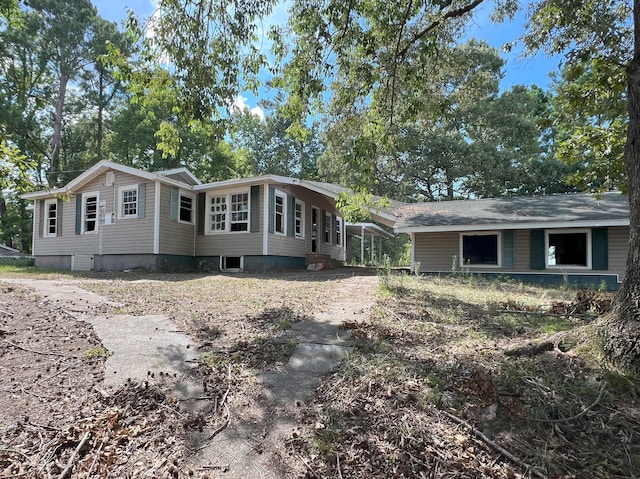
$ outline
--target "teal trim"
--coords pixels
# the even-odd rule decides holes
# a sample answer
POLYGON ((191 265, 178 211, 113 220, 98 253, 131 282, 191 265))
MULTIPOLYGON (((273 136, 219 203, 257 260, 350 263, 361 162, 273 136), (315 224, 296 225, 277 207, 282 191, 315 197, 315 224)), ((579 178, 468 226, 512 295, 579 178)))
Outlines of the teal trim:
POLYGON ((197 200, 196 216, 197 220, 197 235, 204 235, 205 230, 206 210, 206 193, 198 193, 197 200))
POLYGON ((62 235, 62 227, 63 223, 62 219, 63 217, 63 213, 64 203, 62 199, 58 199, 57 201, 56 214, 56 236, 61 237, 62 235))
POLYGON ((592 270, 608 270, 608 228, 593 228, 591 232, 592 250, 592 270))
POLYGON ((45 200, 39 200, 39 204, 38 227, 38 237, 42 237, 44 236, 45 224, 45 211, 44 213, 45 205, 45 200))
POLYGON ((138 207, 137 218, 145 218, 146 190, 146 184, 141 182, 138 186, 138 207))
POLYGON ((502 267, 506 269, 509 268, 509 269, 514 267, 514 254, 515 250, 514 245, 514 230, 507 230, 502 232, 502 267))
POLYGON ((260 231, 259 205, 260 193, 260 185, 251 186, 250 193, 250 232, 254 233, 260 231))
POLYGON ((274 215, 275 209, 275 190, 273 187, 269 187, 269 193, 268 191, 269 196, 268 215, 268 232, 273 234, 275 231, 274 215))
POLYGON ((75 233, 76 235, 80 235, 82 231, 82 193, 78 193, 75 195, 76 207, 76 212, 75 233))
POLYGON ((287 237, 295 237, 295 197, 291 195, 287 195, 287 237))
POLYGON ((175 187, 171 187, 170 198, 170 210, 169 217, 170 221, 178 221, 179 213, 179 188, 175 187))
POLYGON ((530 270, 544 270, 546 267, 545 236, 545 230, 530 230, 530 270))

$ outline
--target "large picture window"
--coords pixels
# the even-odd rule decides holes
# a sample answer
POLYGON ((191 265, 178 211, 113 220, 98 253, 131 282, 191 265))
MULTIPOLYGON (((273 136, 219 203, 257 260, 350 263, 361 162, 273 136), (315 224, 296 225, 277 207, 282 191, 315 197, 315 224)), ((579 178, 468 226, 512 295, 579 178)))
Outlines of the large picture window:
POLYGON ((567 230, 563 231, 546 231, 547 267, 575 267, 590 268, 591 264, 590 260, 591 242, 590 234, 589 230, 567 230))
POLYGON ((461 234, 460 257, 461 266, 500 266, 500 235, 496 232, 482 233, 465 233, 461 234))
POLYGON ((209 207, 208 214, 208 220, 209 224, 208 229, 208 233, 239 232, 248 232, 250 224, 249 200, 250 196, 248 192, 241 192, 218 195, 208 197, 208 203, 209 207))

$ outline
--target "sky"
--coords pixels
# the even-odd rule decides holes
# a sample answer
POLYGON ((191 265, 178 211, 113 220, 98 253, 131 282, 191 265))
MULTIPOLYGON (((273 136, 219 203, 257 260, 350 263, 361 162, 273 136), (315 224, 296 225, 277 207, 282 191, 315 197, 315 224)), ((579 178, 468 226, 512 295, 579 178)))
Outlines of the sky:
MULTIPOLYGON (((545 90, 550 86, 550 73, 558 69, 558 58, 548 58, 541 54, 530 58, 522 58, 521 53, 523 49, 516 46, 510 53, 501 53, 506 61, 504 70, 505 75, 501 83, 501 88, 506 89, 515 84, 531 85, 535 84, 545 90)), ((491 22, 488 17, 491 6, 491 2, 487 5, 481 5, 475 15, 469 31, 469 37, 474 37, 479 40, 483 40, 502 51, 503 44, 512 41, 522 34, 525 20, 524 12, 519 13, 513 21, 497 25, 491 22)), ((157 0, 92 0, 102 18, 120 23, 126 16, 127 9, 131 9, 141 20, 152 14, 157 5, 157 0)), ((241 108, 246 107, 262 117, 262 112, 257 103, 259 99, 247 92, 235 99, 234 106, 241 108)), ((272 16, 275 21, 283 21, 286 14, 286 8, 279 5, 272 16)))

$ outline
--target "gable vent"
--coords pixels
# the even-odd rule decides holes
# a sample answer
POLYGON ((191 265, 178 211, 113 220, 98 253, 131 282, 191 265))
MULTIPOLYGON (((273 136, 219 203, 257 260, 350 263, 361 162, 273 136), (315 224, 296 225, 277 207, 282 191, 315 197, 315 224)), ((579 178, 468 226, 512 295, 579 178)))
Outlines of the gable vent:
POLYGON ((111 186, 114 184, 115 180, 115 176, 114 172, 108 172, 107 171, 106 176, 105 186, 111 186))

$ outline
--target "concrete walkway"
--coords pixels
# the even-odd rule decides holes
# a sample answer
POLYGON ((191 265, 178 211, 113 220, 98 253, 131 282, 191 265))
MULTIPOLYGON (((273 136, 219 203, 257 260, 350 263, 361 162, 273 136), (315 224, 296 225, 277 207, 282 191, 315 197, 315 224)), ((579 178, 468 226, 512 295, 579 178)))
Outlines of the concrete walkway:
POLYGON ((296 419, 306 402, 321 383, 322 375, 334 370, 352 350, 352 339, 349 333, 341 328, 342 321, 363 321, 373 304, 377 285, 377 276, 354 276, 340 280, 340 290, 333 299, 332 306, 323 311, 316 312, 308 319, 294 324, 282 341, 294 340, 299 344, 282 371, 264 373, 258 377, 258 382, 264 389, 264 398, 259 406, 257 415, 231 425, 216 436, 195 458, 196 466, 217 465, 226 470, 210 477, 251 479, 268 478, 274 479, 286 476, 274 463, 272 455, 262 453, 268 449, 262 445, 282 445, 290 438, 297 423, 296 419))
MULTIPOLYGON (((193 466, 211 471, 208 477, 245 478, 279 478, 285 476, 273 462, 272 454, 264 454, 261 445, 282 443, 290 437, 300 410, 320 383, 322 375, 335 369, 352 350, 350 334, 339 326, 345 321, 359 321, 365 319, 373 303, 378 279, 374 276, 353 276, 340 279, 340 288, 330 307, 312 314, 309 319, 295 323, 283 338, 283 342, 297 342, 297 348, 281 371, 263 373, 257 377, 258 387, 263 389, 262 400, 251 408, 259 413, 251 417, 234 418, 226 428, 207 441, 214 431, 205 431, 194 441, 199 450, 193 458, 193 466)), ((17 284, 32 288, 47 301, 64 309, 78 319, 91 323, 102 344, 111 354, 106 362, 105 383, 106 388, 116 388, 128 380, 142 381, 160 373, 180 377, 176 392, 181 398, 200 395, 201 384, 190 381, 189 371, 198 354, 196 345, 168 319, 162 316, 136 316, 120 314, 110 314, 104 309, 123 306, 71 283, 51 280, 13 279, 0 278, 0 282, 17 284)))

